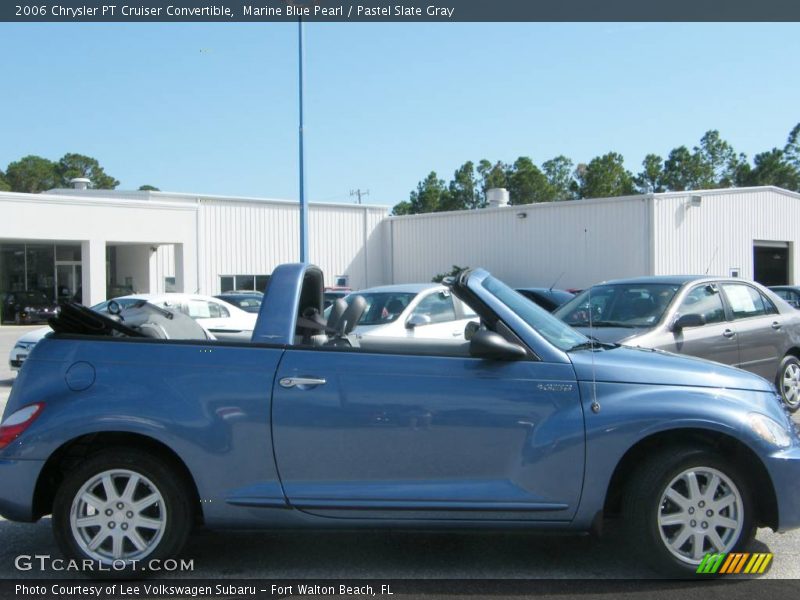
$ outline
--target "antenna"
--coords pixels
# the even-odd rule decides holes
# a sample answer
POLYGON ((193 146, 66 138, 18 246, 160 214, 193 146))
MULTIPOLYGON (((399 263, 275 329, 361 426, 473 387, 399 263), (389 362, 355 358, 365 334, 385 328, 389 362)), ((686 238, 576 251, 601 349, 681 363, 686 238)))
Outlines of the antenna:
MULTIPOLYGON (((596 373, 594 352, 594 348, 591 348, 591 361, 592 383, 592 401, 591 406, 592 412, 596 414, 599 413, 601 407, 597 400, 596 385, 596 373)), ((592 316, 593 311, 591 300, 591 286, 589 286, 587 298, 588 300, 588 318, 590 333, 593 329, 592 316)), ((589 264, 588 259, 588 229, 584 227, 585 264, 589 264)))
POLYGON ((718 245, 717 245, 705 271, 704 274, 707 275, 714 260, 717 254, 719 247, 718 245))
POLYGON ((365 192, 360 189, 355 189, 357 190, 350 190, 350 197, 357 197, 357 204, 362 204, 362 196, 368 196, 370 192, 369 192, 368 188, 365 192))
POLYGON ((551 285, 548 290, 548 291, 552 291, 556 284, 558 283, 565 273, 565 271, 562 271, 561 273, 551 285))

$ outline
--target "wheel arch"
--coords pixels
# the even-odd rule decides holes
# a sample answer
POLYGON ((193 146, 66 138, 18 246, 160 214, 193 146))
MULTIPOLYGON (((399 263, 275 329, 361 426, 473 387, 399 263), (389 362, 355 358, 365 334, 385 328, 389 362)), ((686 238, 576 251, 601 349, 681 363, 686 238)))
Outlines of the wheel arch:
POLYGON ((754 491, 755 509, 754 522, 759 526, 768 526, 777 530, 779 517, 776 493, 767 469, 754 451, 745 444, 733 437, 724 433, 708 429, 692 428, 680 428, 660 431, 640 440, 625 453, 616 466, 607 489, 603 510, 603 515, 612 516, 620 514, 624 489, 635 469, 639 465, 651 454, 673 447, 699 446, 704 447, 717 452, 738 466, 754 491))
POLYGON ((143 450, 171 464, 191 495, 191 500, 196 509, 195 518, 198 525, 203 522, 202 506, 196 483, 187 466, 177 453, 164 443, 147 435, 122 431, 106 431, 86 434, 75 437, 63 444, 52 453, 41 470, 35 487, 33 499, 33 516, 34 520, 51 513, 57 489, 63 480, 65 474, 77 466, 84 459, 103 450, 124 447, 143 450))

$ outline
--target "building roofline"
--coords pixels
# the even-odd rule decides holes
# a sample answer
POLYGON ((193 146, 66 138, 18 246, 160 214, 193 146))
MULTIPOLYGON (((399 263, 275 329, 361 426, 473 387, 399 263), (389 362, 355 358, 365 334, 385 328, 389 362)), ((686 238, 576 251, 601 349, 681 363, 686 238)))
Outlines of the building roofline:
POLYGON ((174 210, 197 211, 197 203, 185 202, 169 202, 140 199, 123 199, 104 196, 92 197, 77 195, 62 195, 54 193, 43 193, 37 194, 17 192, 0 192, 0 202, 4 201, 45 204, 69 204, 85 206, 105 206, 147 208, 163 210, 174 210))
POLYGON ((435 218, 456 215, 475 215, 510 211, 522 212, 530 210, 542 210, 546 207, 558 206, 573 207, 616 202, 644 201, 650 199, 655 199, 693 196, 697 195, 706 196, 771 191, 794 198, 800 199, 800 193, 795 192, 775 186, 753 186, 751 187, 727 188, 653 193, 597 198, 592 198, 572 200, 562 200, 520 205, 512 205, 474 209, 425 213, 410 215, 390 215, 386 218, 393 220, 406 219, 435 218))
MULTIPOLYGON (((107 198, 113 200, 123 200, 127 202, 132 200, 153 201, 152 199, 193 202, 203 201, 260 203, 284 205, 296 205, 300 203, 296 200, 287 199, 223 195, 182 192, 139 190, 73 190, 69 188, 56 189, 42 192, 47 195, 57 195, 70 198, 81 197, 90 197, 107 198)), ((318 206, 353 209, 362 209, 387 211, 391 208, 385 205, 339 203, 331 202, 318 202, 309 200, 309 206, 318 206)))

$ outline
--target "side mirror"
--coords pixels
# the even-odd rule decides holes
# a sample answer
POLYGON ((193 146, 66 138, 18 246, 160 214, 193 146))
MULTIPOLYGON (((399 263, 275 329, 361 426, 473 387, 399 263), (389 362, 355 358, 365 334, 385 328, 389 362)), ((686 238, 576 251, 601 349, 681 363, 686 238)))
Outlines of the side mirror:
POLYGON ((413 314, 407 321, 405 325, 407 329, 412 330, 419 326, 430 324, 431 320, 430 316, 422 314, 413 314))
POLYGON ((476 321, 471 321, 466 324, 464 333, 464 337, 466 341, 470 341, 474 335, 480 328, 480 324, 476 321))
POLYGON ((682 315, 672 324, 672 330, 676 332, 688 327, 695 327, 705 325, 706 321, 704 316, 699 314, 691 313, 689 314, 682 315))
POLYGON ((526 350, 521 346, 509 342, 499 334, 495 332, 487 330, 478 330, 472 336, 470 342, 470 355, 473 357, 494 360, 504 360, 508 361, 521 359, 527 356, 526 350))

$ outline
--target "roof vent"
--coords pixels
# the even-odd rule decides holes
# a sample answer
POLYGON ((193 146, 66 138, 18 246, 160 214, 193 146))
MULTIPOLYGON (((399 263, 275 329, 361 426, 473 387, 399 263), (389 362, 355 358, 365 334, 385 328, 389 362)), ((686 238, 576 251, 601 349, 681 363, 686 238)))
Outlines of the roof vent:
POLYGON ((488 207, 495 208, 509 205, 509 193, 507 189, 503 188, 493 188, 486 191, 486 196, 488 207))
POLYGON ((86 190, 91 182, 90 179, 81 177, 82 178, 74 178, 70 180, 70 183, 74 189, 79 190, 86 190))

